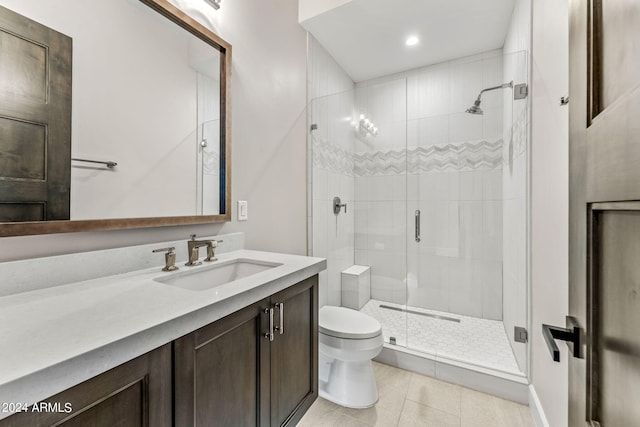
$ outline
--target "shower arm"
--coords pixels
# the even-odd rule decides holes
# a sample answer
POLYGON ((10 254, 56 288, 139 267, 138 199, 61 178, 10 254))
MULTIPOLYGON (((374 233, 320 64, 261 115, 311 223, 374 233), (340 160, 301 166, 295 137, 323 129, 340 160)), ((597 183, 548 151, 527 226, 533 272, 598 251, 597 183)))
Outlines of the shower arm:
POLYGON ((482 94, 485 92, 498 89, 511 88, 513 88, 513 81, 510 81, 510 82, 500 85, 488 88, 481 90, 477 98, 477 101, 480 101, 482 94))

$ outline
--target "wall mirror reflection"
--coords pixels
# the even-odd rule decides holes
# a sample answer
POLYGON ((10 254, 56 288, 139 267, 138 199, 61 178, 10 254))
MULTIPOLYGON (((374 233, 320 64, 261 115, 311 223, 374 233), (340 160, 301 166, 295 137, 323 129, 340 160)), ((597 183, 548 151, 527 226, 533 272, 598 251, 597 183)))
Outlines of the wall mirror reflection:
POLYGON ((63 0, 0 0, 0 164, 0 235, 8 235, 198 223, 229 220, 230 199, 228 89, 231 46, 166 0, 91 0, 73 3, 63 0))

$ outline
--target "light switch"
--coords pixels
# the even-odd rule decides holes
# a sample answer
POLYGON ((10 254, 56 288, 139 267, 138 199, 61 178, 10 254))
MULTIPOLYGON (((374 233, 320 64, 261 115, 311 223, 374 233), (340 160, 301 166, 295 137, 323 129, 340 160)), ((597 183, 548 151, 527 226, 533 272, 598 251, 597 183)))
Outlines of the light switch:
POLYGON ((240 221, 244 221, 248 220, 248 201, 238 200, 238 220, 240 221))

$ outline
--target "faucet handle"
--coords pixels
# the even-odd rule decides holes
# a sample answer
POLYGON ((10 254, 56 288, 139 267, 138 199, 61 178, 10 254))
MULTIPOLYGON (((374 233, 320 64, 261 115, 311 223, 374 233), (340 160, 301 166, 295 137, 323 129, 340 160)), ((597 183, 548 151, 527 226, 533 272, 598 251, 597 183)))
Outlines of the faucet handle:
POLYGON ((165 266, 161 271, 173 271, 179 269, 175 264, 176 258, 175 247, 168 247, 166 248, 160 248, 152 250, 153 253, 165 252, 165 266))
POLYGON ((218 243, 222 243, 224 241, 222 240, 211 240, 209 244, 207 246, 207 256, 204 260, 204 261, 209 262, 216 261, 217 259, 215 256, 215 249, 218 245, 218 243))

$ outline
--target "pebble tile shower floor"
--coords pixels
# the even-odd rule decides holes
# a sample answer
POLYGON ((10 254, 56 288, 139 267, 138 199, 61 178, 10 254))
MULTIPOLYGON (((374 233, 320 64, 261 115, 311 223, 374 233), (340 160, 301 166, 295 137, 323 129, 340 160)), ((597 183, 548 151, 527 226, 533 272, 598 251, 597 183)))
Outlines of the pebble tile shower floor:
POLYGON ((442 381, 379 363, 373 362, 380 399, 374 407, 365 409, 353 409, 341 407, 319 397, 301 420, 297 427, 365 427, 369 426, 394 427, 535 427, 528 407, 523 405, 442 381))
POLYGON ((370 300, 361 311, 375 318, 381 323, 385 342, 388 343, 390 337, 395 337, 397 345, 428 354, 437 358, 447 358, 508 373, 522 375, 512 351, 502 322, 412 307, 374 300, 370 300), (459 322, 443 319, 442 317, 459 319, 459 322), (382 308, 381 305, 392 307, 396 309, 382 308), (407 308, 412 312, 398 311, 407 308), (411 312, 424 313, 428 316, 413 313, 411 312))

